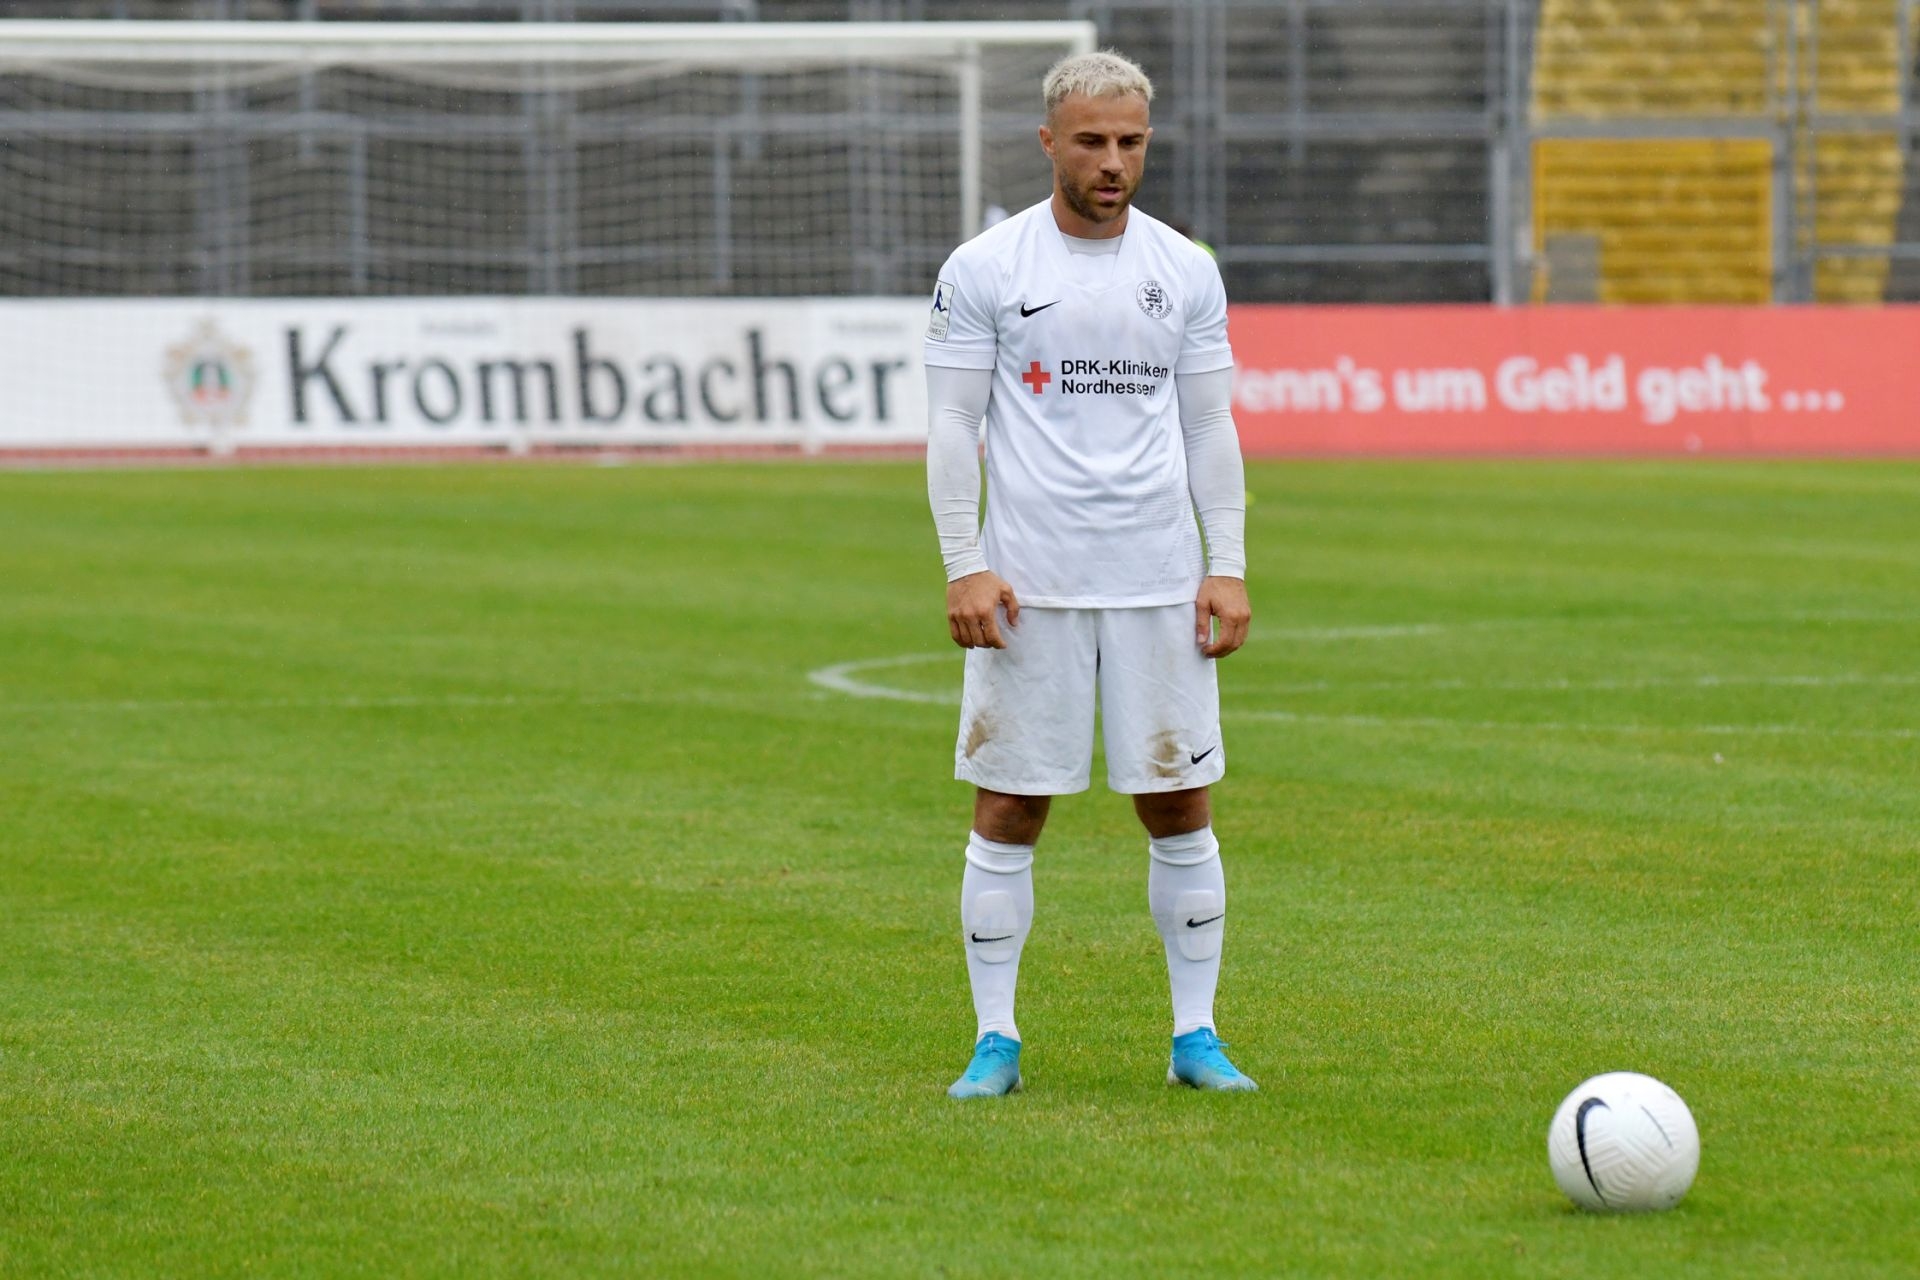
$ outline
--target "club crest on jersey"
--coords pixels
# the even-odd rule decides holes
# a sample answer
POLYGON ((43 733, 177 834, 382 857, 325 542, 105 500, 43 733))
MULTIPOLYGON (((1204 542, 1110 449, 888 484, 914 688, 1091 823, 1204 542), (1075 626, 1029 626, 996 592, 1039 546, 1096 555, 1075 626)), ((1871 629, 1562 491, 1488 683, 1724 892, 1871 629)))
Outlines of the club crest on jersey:
POLYGON ((1136 291, 1136 300, 1141 310, 1149 317, 1155 319, 1163 319, 1171 313, 1173 304, 1170 296, 1165 288, 1156 280, 1149 279, 1141 282, 1136 291))
POLYGON ((949 332, 951 310, 956 290, 952 283, 944 280, 937 280, 935 293, 933 297, 926 337, 935 340, 945 340, 949 332))

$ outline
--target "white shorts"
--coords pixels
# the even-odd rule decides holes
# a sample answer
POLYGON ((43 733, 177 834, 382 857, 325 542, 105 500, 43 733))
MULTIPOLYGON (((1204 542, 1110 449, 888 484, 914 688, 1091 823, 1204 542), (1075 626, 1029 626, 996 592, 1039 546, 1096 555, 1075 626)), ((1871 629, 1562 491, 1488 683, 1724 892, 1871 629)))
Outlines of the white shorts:
POLYGON ((1111 790, 1129 795, 1209 786, 1225 774, 1215 662, 1202 654, 1195 638, 1195 606, 1187 603, 1159 607, 1096 609, 1024 608, 1017 628, 999 622, 1006 649, 968 649, 954 776, 988 790, 1019 795, 1061 795, 1087 790, 1090 779, 1097 690, 1111 790))

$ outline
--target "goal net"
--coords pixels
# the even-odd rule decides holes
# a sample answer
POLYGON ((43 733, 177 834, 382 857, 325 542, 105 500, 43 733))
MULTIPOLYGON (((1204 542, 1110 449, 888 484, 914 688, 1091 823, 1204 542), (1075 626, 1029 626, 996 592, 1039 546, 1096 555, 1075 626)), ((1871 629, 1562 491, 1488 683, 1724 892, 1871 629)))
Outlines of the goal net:
POLYGON ((1033 137, 1042 73, 1056 57, 1094 45, 1090 23, 810 24, 429 24, 120 22, 0 22, 0 298, 161 297, 267 298, 475 295, 735 297, 921 295, 944 257, 996 205, 1015 209, 1046 195, 1049 175, 1033 137))

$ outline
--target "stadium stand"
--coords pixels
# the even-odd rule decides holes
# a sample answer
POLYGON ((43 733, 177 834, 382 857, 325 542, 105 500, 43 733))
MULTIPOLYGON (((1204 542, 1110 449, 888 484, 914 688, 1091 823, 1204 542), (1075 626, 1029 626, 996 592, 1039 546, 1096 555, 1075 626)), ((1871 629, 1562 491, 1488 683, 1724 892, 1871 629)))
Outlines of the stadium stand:
POLYGON ((1536 300, 1653 303, 1760 303, 1770 299, 1772 286, 1771 224, 1772 148, 1765 140, 1591 140, 1547 139, 1537 144, 1535 154, 1535 235, 1547 267, 1536 276, 1536 300), (1594 282, 1577 285, 1555 279, 1556 244, 1570 238, 1595 244, 1594 282))
POLYGON ((1545 0, 1538 22, 1533 105, 1538 115, 1589 117, 1754 115, 1768 108, 1769 0, 1545 0))
MULTIPOLYGON (((1802 218, 1816 245, 1883 246, 1892 243, 1900 209, 1902 176, 1899 138, 1892 129, 1815 133, 1811 139, 1812 163, 1795 176, 1801 200, 1812 202, 1811 218, 1802 218)), ((1821 114, 1887 116, 1900 110, 1900 90, 1897 0, 1823 0, 1818 26, 1806 29, 1816 37, 1815 56, 1801 65, 1810 82, 1800 87, 1821 114)), ((1884 299, 1890 260, 1883 256, 1824 257, 1816 265, 1815 296, 1819 301, 1869 303, 1884 299)))
MULTIPOLYGON (((1129 3, 1037 3, 1021 7, 1022 17, 1092 17, 1107 41, 1137 54, 1166 92, 1156 116, 1155 160, 1143 206, 1190 227, 1216 248, 1233 295, 1251 301, 1477 301, 1491 296, 1489 162, 1502 67, 1498 12, 1481 0, 1400 0, 1356 6, 1304 0, 1269 3, 1133 0, 1129 3)), ((0 0, 1 16, 240 19, 847 20, 1005 18, 1008 6, 964 0, 764 0, 760 3, 634 2, 630 0, 89 0, 0 0)), ((191 292, 204 286, 204 273, 150 259, 129 265, 129 284, 143 292, 191 292)), ((441 289, 458 292, 511 287, 514 272, 477 265, 438 276, 441 289)), ((345 264, 308 263, 299 282, 313 292, 352 292, 355 273, 345 264)), ((737 273, 723 291, 748 295, 770 288, 749 269, 737 273)), ((280 280, 233 279, 221 286, 239 292, 273 292, 287 285, 280 280)), ((1037 199, 1045 192, 1044 177, 1016 199, 1037 199)), ((1031 130, 1032 114, 999 126, 1031 130)), ((190 151, 197 145, 183 128, 180 147, 190 151)), ((173 239, 191 249, 191 228, 173 239)), ((649 288, 629 279, 617 288, 649 288)))
MULTIPOLYGON (((1886 288, 1886 302, 1920 303, 1920 146, 1916 146, 1916 138, 1910 134, 1900 142, 1901 193, 1900 210, 1895 230, 1895 245, 1907 246, 1909 254, 1892 258, 1886 288)), ((1910 51, 1908 56, 1911 75, 1920 78, 1920 57, 1910 51)))
MULTIPOLYGON (((1106 41, 1136 54, 1163 87, 1145 207, 1189 226, 1216 249, 1232 295, 1248 301, 1372 302, 1538 300, 1754 302, 1770 299, 1863 302, 1920 295, 1920 261, 1885 249, 1920 244, 1920 158, 1897 127, 1914 48, 1900 49, 1902 0, 1251 0, 1041 0, 1017 7, 1023 18, 1093 18, 1106 41), (1512 207, 1532 248, 1534 273, 1507 271, 1506 208, 1512 207)), ((770 21, 1006 19, 1011 6, 991 0, 0 0, 0 17, 358 21, 770 21)), ((204 290, 206 273, 147 257, 126 263, 127 288, 158 293, 204 290)), ((512 289, 515 273, 478 262, 440 282, 449 291, 512 289)), ((702 290, 747 295, 792 289, 757 274, 747 245, 731 278, 702 290)), ((344 264, 313 262, 300 282, 313 292, 355 292, 357 275, 344 264)), ((1032 119, 1013 111, 998 119, 990 165, 1008 165, 1032 119)), ((608 291, 684 291, 693 286, 667 273, 608 281, 608 291)), ((1045 177, 1015 165, 1008 202, 1041 196, 1045 177)), ((222 223, 199 200, 198 230, 183 224, 175 238, 189 255, 193 236, 222 223)), ((174 214, 159 208, 101 229, 104 238, 174 214)), ((238 292, 274 292, 286 282, 235 278, 220 285, 238 292)), ((898 287, 870 272, 840 290, 898 287)), ((155 156, 127 147, 129 178, 155 156)), ((180 157, 206 145, 181 130, 180 157)))
POLYGON ((1536 118, 1674 124, 1674 137, 1544 139, 1535 150, 1535 244, 1544 268, 1535 278, 1536 299, 1568 296, 1553 278, 1556 242, 1584 239, 1598 243, 1597 301, 1762 301, 1776 295, 1775 226, 1780 214, 1771 191, 1776 145, 1787 146, 1793 165, 1791 192, 1796 257, 1812 261, 1812 301, 1874 303, 1885 297, 1889 258, 1871 251, 1893 243, 1902 202, 1902 163, 1895 129, 1850 123, 1891 121, 1901 109, 1899 29, 1899 0, 1826 0, 1816 9, 1753 0, 1545 0, 1539 24, 1533 106, 1536 118), (1741 128, 1776 138, 1741 142, 1721 135, 1741 128))
MULTIPOLYGON (((1772 297, 1772 147, 1765 141, 1657 138, 1546 138, 1536 143, 1534 161, 1535 299, 1616 302, 1762 302, 1772 297), (1557 244, 1570 238, 1596 244, 1595 282, 1570 291, 1554 278, 1557 244)), ((1537 119, 1761 117, 1769 102, 1769 7, 1765 0, 1737 0, 1704 6, 1688 0, 1545 0, 1537 34, 1532 106, 1537 119)))
POLYGON ((1460 249, 1487 243, 1490 215, 1488 117, 1500 85, 1496 15, 1486 7, 1404 5, 1396 8, 1296 6, 1288 23, 1273 22, 1272 11, 1231 10, 1225 52, 1224 146, 1223 259, 1239 296, 1305 301, 1440 301, 1488 298, 1491 288, 1485 255, 1460 257, 1460 249), (1290 260, 1265 261, 1231 252, 1241 246, 1296 246, 1290 260), (1325 246, 1320 258, 1303 246, 1325 246))

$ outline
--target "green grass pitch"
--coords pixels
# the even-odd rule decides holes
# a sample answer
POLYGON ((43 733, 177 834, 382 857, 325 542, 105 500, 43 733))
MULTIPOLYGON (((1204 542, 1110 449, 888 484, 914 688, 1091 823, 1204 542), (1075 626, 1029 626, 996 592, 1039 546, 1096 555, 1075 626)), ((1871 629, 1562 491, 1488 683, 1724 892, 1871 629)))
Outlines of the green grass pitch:
POLYGON ((918 466, 872 463, 0 474, 0 1273, 9 1276, 1154 1276, 1911 1277, 1920 1273, 1920 893, 1920 468, 1912 464, 1264 463, 1249 468, 1254 640, 1221 668, 1230 771, 1216 798, 1232 902, 1220 1025, 1259 1096, 1206 1097, 1164 1087, 1168 996, 1145 896, 1146 848, 1124 801, 1101 790, 1059 802, 1037 861, 1038 921, 1022 967, 1027 1093, 984 1105, 946 1100, 973 1031, 955 918, 969 793, 950 778, 957 668, 918 466), (1558 1099, 1584 1076, 1616 1068, 1661 1076, 1692 1105, 1705 1150, 1694 1192, 1671 1214, 1609 1219, 1572 1211, 1547 1173, 1543 1134, 1558 1099))

